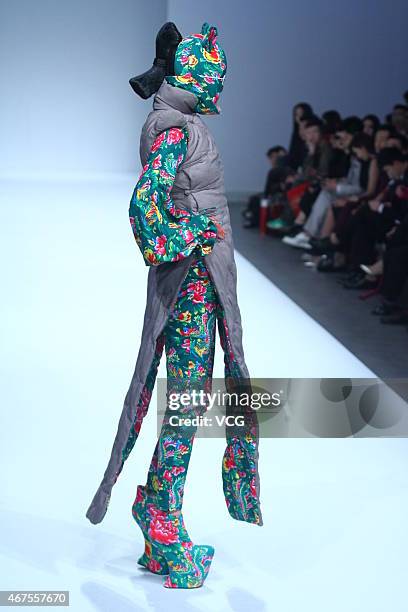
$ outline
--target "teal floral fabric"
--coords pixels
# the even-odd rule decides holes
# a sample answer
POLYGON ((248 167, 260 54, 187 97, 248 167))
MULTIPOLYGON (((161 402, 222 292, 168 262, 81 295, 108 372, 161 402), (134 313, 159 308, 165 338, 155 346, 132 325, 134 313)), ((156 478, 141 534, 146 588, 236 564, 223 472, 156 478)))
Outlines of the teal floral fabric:
POLYGON ((214 552, 214 547, 206 545, 194 545, 187 531, 181 512, 169 513, 162 510, 155 505, 153 496, 147 491, 146 487, 139 485, 134 503, 132 507, 132 515, 142 531, 145 541, 145 550, 137 562, 154 574, 168 575, 163 585, 168 588, 196 588, 202 585, 208 574, 214 552))
POLYGON ((176 208, 171 198, 171 191, 177 171, 184 159, 187 150, 188 138, 188 130, 174 127, 159 133, 152 146, 150 155, 135 187, 129 207, 129 217, 135 239, 148 266, 169 262, 176 262, 190 255, 196 248, 200 254, 205 255, 211 252, 217 237, 217 227, 207 215, 194 213, 184 209, 176 208))
MULTIPOLYGON (((167 394, 189 392, 196 388, 210 393, 214 359, 216 324, 219 304, 214 286, 209 276, 204 260, 200 257, 191 265, 179 292, 175 307, 169 319, 164 331, 167 369, 167 394)), ((184 485, 189 463, 194 437, 197 427, 193 426, 175 426, 170 423, 170 417, 193 418, 203 413, 207 407, 186 405, 176 411, 166 410, 161 431, 148 473, 147 488, 155 493, 157 504, 163 510, 172 511, 181 509, 183 501, 184 485)))
POLYGON ((183 39, 179 44, 176 51, 174 63, 174 69, 175 75, 165 77, 166 81, 172 85, 194 93, 199 100, 194 111, 201 114, 219 114, 220 109, 217 103, 224 84, 227 67, 227 62, 225 52, 217 42, 217 27, 204 23, 200 34, 194 34, 183 39))

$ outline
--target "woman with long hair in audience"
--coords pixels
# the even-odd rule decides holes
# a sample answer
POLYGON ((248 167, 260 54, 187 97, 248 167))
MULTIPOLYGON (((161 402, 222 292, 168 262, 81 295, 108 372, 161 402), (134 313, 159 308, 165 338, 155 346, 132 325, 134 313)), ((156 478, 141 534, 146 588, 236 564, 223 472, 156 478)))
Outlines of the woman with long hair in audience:
POLYGON ((367 114, 363 119, 363 132, 369 136, 373 138, 380 125, 380 121, 378 117, 376 115, 372 114, 367 114))
POLYGON ((310 104, 304 102, 300 102, 293 107, 293 128, 289 148, 288 161, 291 168, 296 171, 302 164, 307 154, 307 147, 300 133, 300 122, 313 116, 313 110, 310 104))

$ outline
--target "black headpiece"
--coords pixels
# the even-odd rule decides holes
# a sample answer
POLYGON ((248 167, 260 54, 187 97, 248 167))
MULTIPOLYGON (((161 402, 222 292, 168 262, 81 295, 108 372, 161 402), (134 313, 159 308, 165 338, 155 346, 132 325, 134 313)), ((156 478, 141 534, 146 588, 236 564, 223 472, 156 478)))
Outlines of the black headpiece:
POLYGON ((144 99, 148 98, 159 89, 166 75, 174 75, 174 59, 176 50, 183 37, 173 22, 167 22, 160 29, 156 37, 156 55, 152 67, 141 75, 133 77, 129 81, 132 88, 138 95, 144 99))

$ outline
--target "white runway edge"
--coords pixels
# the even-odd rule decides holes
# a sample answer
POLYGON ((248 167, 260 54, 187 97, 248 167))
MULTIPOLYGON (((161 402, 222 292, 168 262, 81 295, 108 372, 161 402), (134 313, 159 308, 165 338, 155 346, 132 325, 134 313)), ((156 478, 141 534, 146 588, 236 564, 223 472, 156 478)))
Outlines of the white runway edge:
MULTIPOLYGON (((377 612, 406 610, 406 569, 408 493, 408 447, 405 439, 298 439, 260 440, 261 499, 265 526, 257 527, 232 520, 227 513, 222 493, 221 468, 224 440, 196 440, 186 490, 185 519, 192 537, 197 543, 214 544, 216 551, 211 571, 204 588, 193 591, 168 591, 161 586, 162 578, 144 573, 135 563, 142 549, 142 537, 130 514, 137 484, 144 483, 156 435, 155 395, 139 439, 114 488, 108 512, 103 522, 93 527, 84 515, 106 467, 122 406, 136 360, 144 311, 147 270, 132 236, 126 213, 136 176, 73 180, 3 180, 1 184, 2 335, 1 348, 1 456, 0 589, 69 589, 72 611, 209 610, 304 612, 377 612)), ((247 363, 252 376, 317 377, 373 376, 366 367, 273 285, 247 261, 237 254, 238 284, 247 363)), ((218 348, 214 375, 223 376, 222 356, 218 348)))

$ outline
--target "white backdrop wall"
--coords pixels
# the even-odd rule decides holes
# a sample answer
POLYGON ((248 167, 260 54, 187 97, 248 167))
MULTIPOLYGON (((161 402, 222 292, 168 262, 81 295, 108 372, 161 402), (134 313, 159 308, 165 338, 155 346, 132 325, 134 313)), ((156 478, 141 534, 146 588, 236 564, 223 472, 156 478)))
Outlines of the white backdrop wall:
POLYGON ((263 184, 267 165, 264 153, 272 144, 287 144, 290 134, 292 105, 299 100, 310 101, 318 112, 337 107, 343 114, 375 112, 383 116, 407 87, 405 61, 408 54, 408 40, 404 31, 408 18, 408 2, 404 0, 330 0, 287 0, 283 3, 272 0, 208 0, 202 5, 185 0, 73 0, 66 2, 51 0, 0 0, 0 173, 53 174, 57 173, 124 172, 139 170, 138 144, 140 128, 151 106, 151 100, 143 101, 134 94, 128 84, 128 78, 150 66, 154 55, 154 40, 157 30, 166 19, 174 20, 183 34, 198 31, 205 20, 216 24, 227 53, 229 68, 222 99, 223 116, 206 119, 215 135, 224 160, 227 189, 235 191, 259 189, 263 184))
POLYGON ((264 154, 268 147, 277 144, 288 145, 291 127, 291 108, 298 101, 308 101, 319 113, 334 107, 344 114, 388 113, 393 104, 401 101, 402 92, 408 88, 406 61, 408 54, 408 38, 405 33, 408 20, 408 2, 404 0, 287 0, 283 1, 269 0, 210 0, 192 4, 190 0, 169 0, 168 17, 176 23, 183 35, 200 29, 202 22, 207 21, 219 27, 220 41, 225 47, 229 64, 225 87, 220 102, 223 109, 223 117, 206 119, 215 135, 224 160, 227 189, 236 191, 263 188, 267 161, 264 154))
POLYGON ((139 133, 148 108, 132 91, 128 83, 130 77, 148 68, 154 59, 154 35, 166 19, 166 0, 71 0, 64 2, 53 0, 0 0, 0 174, 24 173, 35 174, 120 172, 139 169, 139 133))

